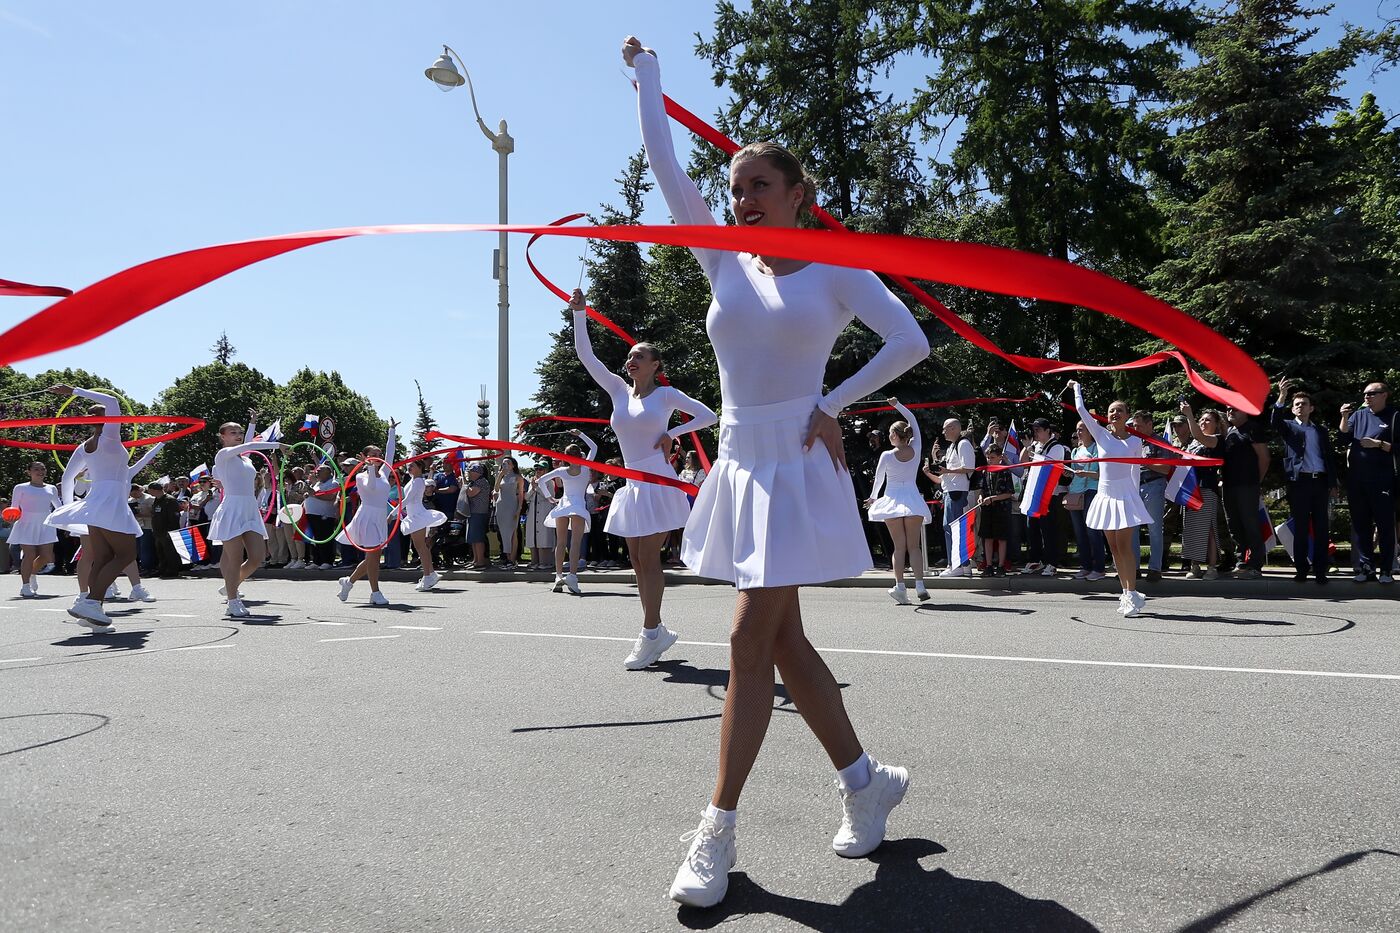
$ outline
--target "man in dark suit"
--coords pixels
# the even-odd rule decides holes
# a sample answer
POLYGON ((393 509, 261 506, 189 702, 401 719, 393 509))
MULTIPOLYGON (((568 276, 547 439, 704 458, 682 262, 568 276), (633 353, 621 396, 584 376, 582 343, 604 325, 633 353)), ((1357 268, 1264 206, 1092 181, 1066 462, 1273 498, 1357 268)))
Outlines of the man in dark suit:
POLYGON ((1293 549, 1296 581, 1306 581, 1311 568, 1319 584, 1327 581, 1329 526, 1328 504, 1331 490, 1339 485, 1333 443, 1328 431, 1321 425, 1312 421, 1313 403, 1308 393, 1292 390, 1294 380, 1284 379, 1279 382, 1278 396, 1271 413, 1272 424, 1283 442, 1284 468, 1288 483, 1288 499, 1294 532, 1293 549), (1317 559, 1309 561, 1309 553, 1315 546, 1317 559), (1291 408, 1292 418, 1285 414, 1291 408))

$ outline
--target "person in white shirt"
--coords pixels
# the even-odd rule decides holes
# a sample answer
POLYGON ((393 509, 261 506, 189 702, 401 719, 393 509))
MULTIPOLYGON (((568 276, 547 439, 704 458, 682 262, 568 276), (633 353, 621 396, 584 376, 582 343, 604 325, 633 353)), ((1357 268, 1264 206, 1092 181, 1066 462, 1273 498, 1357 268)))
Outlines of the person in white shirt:
MULTIPOLYGON (((844 857, 863 857, 881 845, 890 811, 902 800, 910 781, 907 770, 880 764, 866 753, 848 717, 837 681, 803 632, 797 587, 856 575, 872 567, 837 421, 843 407, 870 394, 929 356, 929 343, 908 309, 869 271, 817 264, 775 256, 693 248, 713 291, 705 329, 716 354, 723 406, 717 459, 693 506, 683 539, 682 558, 698 575, 731 581, 739 592, 730 639, 730 675, 720 733, 719 775, 713 793, 670 890, 671 898, 692 906, 712 906, 724 898, 735 857, 734 837, 738 799, 764 741, 771 714, 775 667, 838 772, 844 815, 832 848, 844 857), (882 347, 858 372, 823 395, 825 371, 838 335, 857 318, 882 338, 882 347)), ((791 153, 774 143, 756 143, 738 152, 730 163, 729 188, 733 217, 743 227, 792 228, 815 199, 816 185, 791 153)), ((677 224, 716 225, 707 203, 674 154, 655 55, 630 36, 623 45, 624 63, 635 68, 640 123, 648 161, 677 224)))
MULTIPOLYGON (((1061 552, 1060 529, 1063 494, 1068 487, 1068 479, 1062 480, 1051 497, 1049 511, 1038 517, 1030 517, 1027 500, 1035 485, 1040 471, 1050 467, 1029 466, 1022 503, 1023 513, 1028 515, 1028 562, 1023 569, 1023 573, 1039 573, 1043 576, 1052 577, 1056 575, 1061 552)), ((1031 424, 1034 443, 1025 445, 1022 451, 1022 462, 1030 464, 1041 461, 1065 461, 1069 460, 1067 448, 1060 442, 1052 424, 1048 419, 1038 418, 1031 424)))
POLYGON ((947 448, 935 447, 935 454, 942 458, 937 468, 931 463, 925 465, 924 474, 943 489, 945 553, 948 557, 948 567, 941 573, 941 577, 971 576, 970 558, 956 567, 952 566, 952 543, 953 525, 967 510, 971 480, 976 464, 975 450, 971 441, 963 437, 961 421, 956 417, 946 419, 943 426, 944 437, 947 442, 947 448))

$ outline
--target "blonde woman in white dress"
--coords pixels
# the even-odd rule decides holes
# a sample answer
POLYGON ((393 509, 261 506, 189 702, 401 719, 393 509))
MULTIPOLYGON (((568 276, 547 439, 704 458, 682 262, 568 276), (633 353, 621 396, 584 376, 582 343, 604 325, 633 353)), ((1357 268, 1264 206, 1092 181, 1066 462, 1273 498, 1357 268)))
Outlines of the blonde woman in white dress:
MULTIPOLYGON (((860 574, 872 566, 836 419, 843 407, 870 394, 929 356, 929 343, 910 312, 871 272, 768 256, 697 248, 692 250, 713 289, 705 326, 717 360, 723 403, 718 456, 694 504, 683 541, 683 560, 699 575, 733 582, 739 593, 730 639, 730 674, 721 724, 717 783, 670 890, 671 898, 691 906, 713 906, 724 897, 734 859, 737 802, 764 740, 773 708, 774 667, 837 771, 843 813, 831 847, 843 857, 864 857, 884 841, 887 817, 908 790, 909 773, 868 757, 850 721, 835 677, 803 631, 797 588, 860 574), (881 350, 850 378, 823 395, 823 378, 837 337, 857 317, 883 340, 881 350)), ((737 152, 729 167, 730 207, 740 226, 792 228, 815 199, 816 187, 794 156, 773 143, 758 143, 737 152)), ((685 225, 716 225, 707 203, 674 154, 655 55, 630 36, 623 45, 623 61, 636 70, 639 115, 647 157, 674 220, 685 225)))
POLYGON ((405 467, 410 480, 403 491, 401 506, 402 510, 400 533, 410 538, 419 557, 423 575, 415 586, 418 591, 430 591, 441 579, 433 564, 432 549, 428 539, 429 531, 444 524, 448 517, 440 511, 428 508, 425 504, 426 478, 423 460, 414 460, 405 467))
MULTIPOLYGON (((551 489, 550 483, 556 479, 561 483, 562 491, 556 500, 552 495, 548 500, 552 507, 547 518, 554 527, 556 536, 554 593, 561 592, 566 586, 573 595, 582 595, 574 568, 581 556, 582 538, 591 526, 591 516, 587 504, 587 490, 593 474, 592 469, 574 464, 567 464, 544 475, 535 482, 546 490, 551 489)), ((598 448, 597 444, 587 435, 576 429, 569 432, 583 441, 587 448, 587 454, 576 444, 567 445, 564 452, 572 457, 595 460, 598 448)))
POLYGON ((262 564, 267 552, 267 533, 256 491, 258 470, 249 457, 252 452, 282 449, 284 445, 275 441, 245 441, 245 437, 256 436, 257 411, 252 409, 247 430, 237 423, 224 423, 217 432, 222 446, 216 454, 211 472, 220 485, 221 497, 211 517, 208 532, 209 541, 221 545, 220 568, 223 584, 219 592, 226 600, 226 615, 230 618, 247 618, 250 614, 243 602, 241 587, 262 564))
POLYGON ((58 539, 57 529, 45 523, 48 516, 64 504, 55 486, 46 483, 47 465, 37 460, 30 463, 28 470, 29 480, 14 487, 11 496, 11 506, 20 510, 21 514, 12 527, 7 544, 21 546, 21 558, 19 569, 21 580, 20 597, 30 598, 38 595, 38 576, 34 569, 44 567, 53 560, 53 548, 58 539))
POLYGON ((395 451, 397 421, 390 420, 385 449, 372 446, 365 447, 361 453, 362 458, 379 458, 386 462, 361 467, 355 479, 360 504, 351 520, 337 537, 338 543, 351 545, 365 554, 350 576, 340 579, 338 598, 343 602, 347 601, 354 583, 367 577, 371 588, 370 600, 372 605, 385 606, 390 603, 380 590, 380 575, 381 551, 389 538, 390 500, 394 490, 394 479, 391 466, 395 451))
POLYGON ((930 598, 924 582, 925 569, 923 549, 920 543, 920 531, 923 524, 931 521, 931 513, 917 485, 922 446, 922 440, 916 416, 892 397, 887 403, 896 409, 904 420, 895 422, 888 430, 891 449, 881 452, 867 505, 869 520, 885 522, 893 544, 891 561, 896 585, 887 592, 896 603, 907 604, 908 599, 903 577, 906 553, 910 556, 918 600, 924 601, 930 598))

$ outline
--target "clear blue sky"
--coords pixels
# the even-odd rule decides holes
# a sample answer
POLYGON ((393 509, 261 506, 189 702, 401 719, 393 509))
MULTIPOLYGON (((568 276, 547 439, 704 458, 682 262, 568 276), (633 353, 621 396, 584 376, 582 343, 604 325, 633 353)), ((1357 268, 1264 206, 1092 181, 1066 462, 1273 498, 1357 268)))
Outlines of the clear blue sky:
MULTIPOLYGON (((413 2, 243 0, 231 6, 162 2, 0 0, 0 110, 5 209, 0 214, 0 277, 77 288, 143 260, 201 245, 299 230, 382 223, 495 221, 497 157, 475 127, 465 90, 440 93, 422 74, 446 42, 467 59, 487 124, 506 118, 518 147, 511 159, 511 220, 540 223, 617 198, 613 179, 639 144, 632 91, 620 73, 619 41, 630 31, 662 53, 668 92, 704 116, 725 100, 692 52, 694 31, 709 32, 711 2, 413 2)), ((496 400, 496 288, 489 271, 495 236, 466 234, 373 238, 314 247, 230 276, 148 314, 89 345, 24 363, 22 371, 75 365, 106 374, 135 397, 148 402, 177 376, 210 358, 208 348, 225 329, 245 362, 281 382, 302 364, 338 370, 386 416, 412 421, 417 377, 445 430, 473 431, 479 384, 496 400)), ((512 239, 511 393, 514 406, 527 404, 560 304, 533 280, 523 262, 523 240, 512 239)), ((570 287, 579 276, 578 244, 541 242, 535 254, 555 280, 570 287)), ((48 304, 48 299, 5 298, 0 306, 0 324, 9 325, 48 304)), ((1331 19, 1377 24, 1375 0, 1346 0, 1331 19)), ((1383 78, 1382 106, 1400 108, 1394 75, 1383 78)), ((1348 91, 1357 96, 1370 85, 1361 73, 1348 91)), ((665 222, 658 201, 649 220, 665 222)))

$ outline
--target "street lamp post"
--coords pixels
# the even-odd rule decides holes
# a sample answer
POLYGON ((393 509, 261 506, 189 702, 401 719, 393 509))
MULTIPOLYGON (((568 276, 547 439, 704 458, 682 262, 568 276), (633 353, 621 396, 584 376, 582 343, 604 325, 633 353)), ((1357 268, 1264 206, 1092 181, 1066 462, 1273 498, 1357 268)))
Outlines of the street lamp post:
MULTIPOLYGON (((455 51, 444 45, 442 55, 424 72, 443 92, 467 84, 477 124, 498 154, 498 173, 499 224, 508 224, 508 157, 514 150, 514 139, 508 134, 506 120, 500 120, 498 133, 490 131, 481 116, 475 100, 474 91, 468 71, 455 51)), ((509 402, 509 306, 508 234, 500 232, 494 274, 498 282, 498 392, 497 439, 507 440, 510 432, 511 408, 509 402)))

